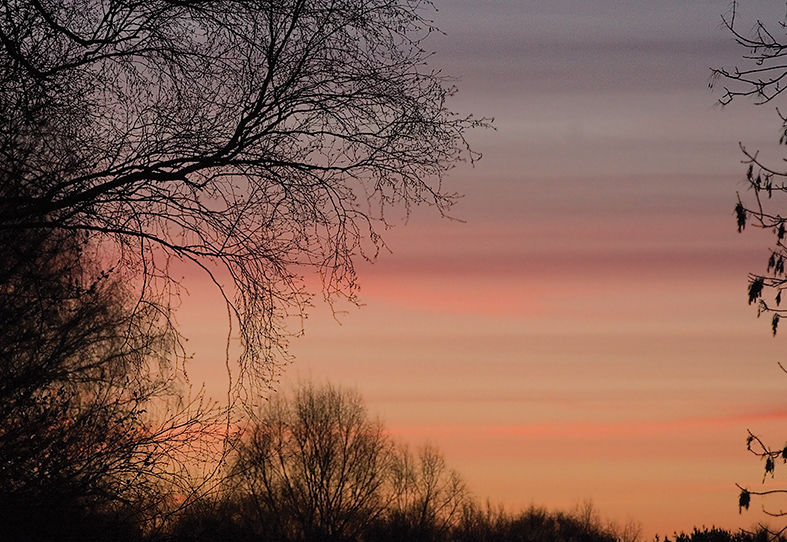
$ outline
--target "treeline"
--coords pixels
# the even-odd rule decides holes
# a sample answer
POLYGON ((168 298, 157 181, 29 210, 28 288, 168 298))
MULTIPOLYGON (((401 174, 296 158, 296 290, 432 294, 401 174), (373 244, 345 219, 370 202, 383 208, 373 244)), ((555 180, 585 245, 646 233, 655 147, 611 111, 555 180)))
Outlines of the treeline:
MULTIPOLYGON (((765 526, 760 526, 752 531, 741 530, 735 531, 730 531, 714 527, 708 528, 704 527, 701 529, 695 527, 691 533, 674 533, 672 537, 666 536, 662 542, 785 542, 785 537, 782 531, 773 531, 765 526)), ((660 536, 655 536, 655 542, 660 542, 660 536)))
MULTIPOLYGON (((193 439, 174 439, 164 451, 166 431, 152 431, 142 411, 114 430, 103 424, 90 429, 77 419, 63 424, 62 433, 75 432, 60 449, 43 437, 33 458, 41 464, 46 459, 58 466, 45 470, 37 465, 27 472, 34 485, 24 484, 19 473, 30 466, 31 457, 3 457, 5 472, 18 474, 6 479, 0 516, 3 540, 56 541, 69 540, 135 542, 400 542, 641 542, 638 524, 617 525, 603 520, 589 502, 570 511, 551 511, 533 506, 517 514, 476 501, 457 472, 449 468, 439 450, 427 444, 414 451, 390 438, 380 421, 370 417, 358 393, 329 385, 306 384, 290 391, 273 394, 242 428, 219 428, 221 420, 202 416, 189 419, 193 439), (200 465, 197 449, 221 462, 220 468, 202 479, 188 469, 200 465), (200 439, 215 440, 214 430, 224 438, 222 449, 198 443, 200 439), (144 430, 154 439, 152 447, 141 435, 144 430), (104 446, 97 444, 100 433, 107 433, 104 446), (8 491, 9 480, 17 482, 16 492, 8 491), (92 465, 83 455, 95 456, 92 465), (26 461, 12 470, 14 461, 26 461), (115 434, 127 430, 123 439, 115 434)), ((733 533, 715 528, 677 534, 663 542, 771 542, 768 532, 733 533)), ((90 397, 73 406, 74 397, 60 400, 77 414, 116 408, 116 400, 99 401, 90 397)), ((47 426, 40 421, 28 429, 29 440, 40 440, 33 432, 47 426)), ((49 425, 66 421, 62 416, 48 420, 49 425)), ((153 395, 140 401, 152 408, 153 395)), ((170 422, 169 430, 185 434, 170 422)))
MULTIPOLYGON (((261 410, 255 424, 240 439, 218 491, 184 509, 162 534, 167 541, 207 542, 226 540, 245 542, 639 542, 643 540, 639 523, 618 524, 604 520, 589 501, 568 511, 551 511, 535 505, 516 514, 475 500, 457 472, 448 468, 439 450, 426 444, 413 453, 407 446, 392 441, 378 420, 370 418, 357 392, 326 385, 305 384, 288 394, 276 394, 261 410)), ((785 538, 762 527, 754 532, 739 531, 733 532, 714 527, 698 529, 664 538, 663 542, 783 542, 785 538)))
POLYGON ((304 538, 282 536, 280 532, 269 529, 244 515, 244 507, 242 502, 229 503, 225 501, 220 503, 204 503, 187 514, 175 525, 171 534, 172 540, 193 541, 237 540, 242 541, 336 540, 354 540, 362 542, 412 541, 417 542, 632 542, 640 538, 627 538, 630 533, 619 530, 613 525, 605 524, 596 519, 589 524, 581 511, 550 511, 545 508, 531 507, 521 513, 508 513, 501 509, 483 507, 470 500, 450 525, 422 524, 405 522, 393 511, 382 515, 368 524, 353 538, 324 537, 304 538))
POLYGON ((296 389, 291 395, 277 395, 263 408, 256 423, 239 442, 219 491, 186 509, 173 522, 167 534, 175 540, 202 542, 225 540, 278 542, 411 541, 438 542, 444 541, 635 542, 639 534, 635 525, 620 529, 613 524, 604 524, 589 504, 570 513, 552 512, 534 507, 518 515, 477 504, 457 472, 448 468, 442 455, 432 446, 423 446, 415 452, 393 441, 385 432, 379 420, 370 419, 358 394, 328 385, 319 387, 309 384, 296 389))

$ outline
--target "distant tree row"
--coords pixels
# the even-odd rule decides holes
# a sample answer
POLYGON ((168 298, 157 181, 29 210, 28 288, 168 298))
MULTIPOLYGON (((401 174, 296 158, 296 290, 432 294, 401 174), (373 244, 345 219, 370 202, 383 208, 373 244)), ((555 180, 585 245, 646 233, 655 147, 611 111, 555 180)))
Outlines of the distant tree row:
MULTIPOLYGON (((53 376, 48 386, 28 400, 33 404, 18 406, 15 454, 2 456, 0 516, 3 541, 43 541, 80 540, 124 542, 207 542, 211 541, 266 542, 522 541, 543 542, 637 542, 640 533, 634 524, 622 528, 603 523, 590 504, 565 514, 532 507, 519 515, 476 503, 458 473, 450 469, 437 448, 426 444, 413 453, 406 445, 393 441, 379 421, 370 417, 357 392, 332 386, 303 385, 289 393, 274 394, 259 411, 255 421, 232 432, 236 438, 225 443, 223 469, 204 479, 195 473, 206 457, 216 457, 214 430, 224 437, 228 429, 216 429, 224 422, 208 411, 178 416, 177 408, 167 411, 168 417, 154 416, 145 410, 161 391, 161 383, 134 382, 127 370, 119 371, 124 385, 110 396, 91 392, 94 375, 74 391, 53 376)), ((98 372, 111 379, 109 360, 123 356, 103 343, 96 353, 98 372)), ((66 365, 59 370, 85 371, 91 376, 89 367, 66 365)), ((84 323, 83 333, 95 331, 84 323)))
MULTIPOLYGON (((636 522, 621 526, 603 521, 590 502, 563 513, 533 506, 517 514, 476 502, 458 473, 448 467, 442 454, 430 444, 413 451, 389 437, 380 421, 370 417, 358 393, 328 385, 305 384, 289 392, 272 395, 249 424, 232 432, 237 437, 225 444, 223 469, 204 479, 191 472, 201 464, 199 453, 214 455, 215 431, 222 419, 199 425, 194 419, 209 420, 207 414, 183 417, 185 423, 177 424, 177 415, 166 419, 164 425, 154 425, 143 407, 156 395, 142 393, 143 385, 129 381, 130 397, 67 392, 39 394, 18 427, 18 457, 4 456, 0 513, 5 541, 215 542, 641 542, 641 532, 636 522), (68 410, 74 422, 63 417, 68 410)), ((773 542, 772 534, 764 530, 755 533, 731 532, 713 528, 674 535, 674 542, 773 542)), ((104 345, 100 350, 105 363, 115 355, 104 345)))
POLYGON ((175 519, 168 534, 176 540, 199 542, 226 540, 272 542, 383 542, 406 541, 423 542, 518 541, 547 542, 637 542, 640 528, 633 524, 621 528, 603 522, 590 504, 568 513, 553 513, 534 507, 520 514, 508 514, 503 509, 483 508, 473 499, 458 473, 448 468, 442 455, 433 446, 423 446, 415 453, 389 438, 379 420, 370 419, 358 393, 327 385, 319 387, 309 384, 297 388, 291 395, 276 395, 263 407, 258 420, 240 441, 220 490, 187 509, 175 519))
MULTIPOLYGON (((776 535, 769 529, 765 526, 760 526, 753 531, 739 530, 734 532, 714 527, 708 528, 704 527, 701 529, 695 527, 691 533, 674 533, 672 540, 668 536, 663 539, 663 542, 784 542, 784 537, 780 535, 776 535)), ((660 542, 659 536, 655 536, 655 542, 660 542)))

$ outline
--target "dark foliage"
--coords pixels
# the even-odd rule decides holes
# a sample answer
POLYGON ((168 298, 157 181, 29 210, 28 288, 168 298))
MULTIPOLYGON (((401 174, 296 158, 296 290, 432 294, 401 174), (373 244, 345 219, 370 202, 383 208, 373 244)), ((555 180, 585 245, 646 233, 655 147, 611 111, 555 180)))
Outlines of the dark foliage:
POLYGON ((597 522, 589 522, 579 514, 560 512, 550 512, 545 509, 533 507, 519 514, 508 514, 501 511, 482 511, 474 506, 466 511, 464 520, 448 537, 440 538, 441 541, 462 542, 478 541, 483 542, 617 542, 622 540, 616 530, 597 522))
MULTIPOLYGON (((675 533, 672 539, 665 537, 663 542, 784 542, 784 538, 780 536, 774 536, 768 529, 763 527, 753 531, 748 531, 742 530, 733 532, 715 527, 708 528, 704 527, 701 529, 695 527, 691 533, 675 533)), ((659 542, 658 536, 655 542, 659 542)))
POLYGON ((52 535, 89 539, 102 533, 117 541, 134 534, 172 506, 166 501, 184 490, 185 463, 193 446, 208 448, 204 425, 211 420, 199 401, 185 406, 176 395, 174 374, 168 360, 178 337, 158 308, 138 300, 132 306, 121 280, 99 270, 85 254, 92 249, 85 237, 49 230, 30 230, 0 235, 0 285, 0 416, 0 527, 9 540, 49 539, 52 535))
MULTIPOLYGON (((575 514, 548 511, 540 508, 531 508, 519 514, 509 514, 501 511, 483 510, 468 501, 463 508, 461 519, 446 529, 424 529, 423 525, 408 523, 399 517, 384 516, 370 523, 360 532, 351 537, 331 536, 311 539, 331 542, 514 542, 631 542, 613 528, 594 523, 589 524, 575 514)), ((284 542, 294 540, 262 525, 252 525, 246 521, 242 504, 236 502, 227 509, 225 505, 215 504, 197 513, 193 510, 181 519, 173 534, 174 540, 185 542, 211 542, 227 539, 221 537, 230 536, 239 541, 284 542)), ((704 540, 700 542, 729 542, 704 540)), ((749 542, 741 539, 733 542, 749 542)))

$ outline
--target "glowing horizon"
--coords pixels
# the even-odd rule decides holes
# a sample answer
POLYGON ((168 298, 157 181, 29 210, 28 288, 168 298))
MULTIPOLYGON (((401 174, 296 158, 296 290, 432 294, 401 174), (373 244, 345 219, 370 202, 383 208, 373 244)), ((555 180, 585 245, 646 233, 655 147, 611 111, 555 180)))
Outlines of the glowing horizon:
MULTIPOLYGON (((681 5, 664 2, 539 2, 442 0, 435 21, 447 34, 433 37, 434 65, 461 76, 458 96, 448 105, 464 113, 495 117, 497 130, 470 133, 471 144, 485 155, 477 165, 461 164, 446 179, 447 190, 465 193, 450 215, 463 221, 442 220, 428 209, 415 209, 408 223, 382 233, 392 253, 383 251, 375 264, 359 264, 361 307, 340 305, 335 319, 318 294, 303 336, 290 344, 297 361, 284 369, 281 386, 306 378, 357 387, 371 411, 385 420, 389 433, 416 446, 427 439, 439 447, 479 499, 516 509, 531 504, 567 508, 591 498, 602 515, 620 522, 642 521, 646 538, 701 526, 748 527, 767 518, 756 510, 738 515, 736 483, 758 487, 763 465, 745 449, 748 428, 778 447, 784 439, 786 377, 777 366, 784 353, 784 330, 776 339, 746 300, 747 272, 764 270, 771 238, 759 231, 736 232, 733 208, 744 172, 738 142, 772 152, 781 123, 772 108, 756 108, 742 101, 720 111, 707 87, 710 66, 733 66, 742 53, 718 24, 729 3, 713 0, 681 5)), ((205 279, 190 275, 179 319, 193 352, 192 381, 207 380, 212 394, 225 395, 226 309, 205 279)))

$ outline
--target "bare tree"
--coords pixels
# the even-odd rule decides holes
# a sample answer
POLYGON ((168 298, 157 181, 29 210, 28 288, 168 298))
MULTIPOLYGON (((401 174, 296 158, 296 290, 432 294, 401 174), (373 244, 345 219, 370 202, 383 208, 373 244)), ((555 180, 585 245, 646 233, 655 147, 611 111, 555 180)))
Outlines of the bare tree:
POLYGON ((458 472, 447 468, 444 457, 433 445, 425 445, 419 449, 415 457, 406 446, 399 450, 395 457, 393 465, 394 487, 393 491, 394 499, 389 510, 389 526, 407 532, 399 532, 397 538, 410 538, 424 540, 437 540, 446 538, 451 529, 459 524, 464 509, 470 502, 469 493, 458 472))
MULTIPOLYGON (((749 275, 748 296, 750 304, 757 304, 759 313, 771 314, 771 327, 775 336, 781 318, 785 316, 787 309, 781 306, 783 292, 787 287, 785 264, 787 257, 787 213, 783 209, 787 192, 787 170, 762 159, 757 151, 753 152, 741 145, 747 170, 746 181, 753 195, 749 198, 738 197, 735 212, 739 233, 749 224, 773 232, 776 245, 771 249, 765 273, 753 273, 749 275)), ((769 24, 758 19, 750 33, 740 32, 741 21, 737 2, 733 2, 724 23, 739 44, 747 50, 744 68, 713 70, 711 86, 722 80, 725 85, 721 103, 726 104, 739 97, 752 97, 758 105, 776 103, 781 99, 787 80, 787 39, 785 19, 769 24)), ((764 461, 764 482, 775 475, 777 465, 787 460, 787 447, 772 448, 750 430, 747 440, 748 450, 764 461)), ((740 492, 738 502, 740 512, 749 508, 752 496, 771 497, 787 493, 787 489, 778 488, 755 490, 748 486, 739 486, 740 492)), ((787 144, 787 118, 776 108, 782 124, 779 144, 787 144)), ((772 509, 763 505, 763 511, 773 516, 787 516, 780 505, 772 509)), ((784 533, 786 527, 770 533, 775 538, 784 533)))
POLYGON ((0 230, 46 228, 89 233, 94 242, 104 245, 104 258, 138 274, 148 299, 166 307, 178 288, 167 267, 172 258, 188 260, 210 272, 223 292, 238 324, 244 348, 240 364, 260 381, 270 378, 276 360, 286 359, 286 317, 303 314, 312 297, 304 288, 303 273, 320 274, 326 299, 356 299, 355 263, 357 257, 373 257, 382 244, 378 232, 390 208, 426 203, 445 213, 454 199, 440 184, 445 172, 458 160, 476 158, 464 141, 466 129, 486 122, 454 116, 445 105, 453 89, 442 74, 429 68, 423 40, 436 30, 426 16, 432 5, 426 0, 63 0, 0 1, 0 230))
POLYGON ((261 412, 259 420, 239 447, 237 460, 231 471, 239 492, 249 504, 247 516, 256 518, 259 526, 287 540, 307 541, 356 540, 367 526, 384 512, 391 498, 390 474, 392 447, 379 422, 369 418, 358 394, 328 385, 320 387, 305 385, 297 389, 292 397, 274 396, 261 412))
MULTIPOLYGON (((757 151, 751 151, 741 144, 747 170, 745 178, 754 197, 749 201, 739 196, 735 211, 739 233, 749 224, 774 232, 776 239, 775 245, 768 260, 766 274, 754 273, 750 275, 748 291, 749 304, 758 304, 758 311, 770 314, 773 333, 777 332, 779 321, 785 314, 785 309, 781 307, 782 292, 787 286, 787 276, 785 272, 786 245, 785 232, 787 217, 779 208, 779 200, 787 194, 787 172, 762 160, 757 151)), ((729 14, 723 18, 724 23, 737 42, 749 52, 744 57, 746 67, 730 70, 723 68, 712 70, 711 86, 724 82, 724 94, 720 100, 721 104, 727 104, 737 97, 753 97, 757 104, 775 103, 784 91, 787 72, 784 60, 787 55, 787 37, 784 33, 784 22, 770 26, 758 19, 751 34, 744 34, 738 29, 741 25, 737 2, 733 2, 729 14)), ((787 119, 777 110, 782 122, 780 144, 787 144, 787 119)))

